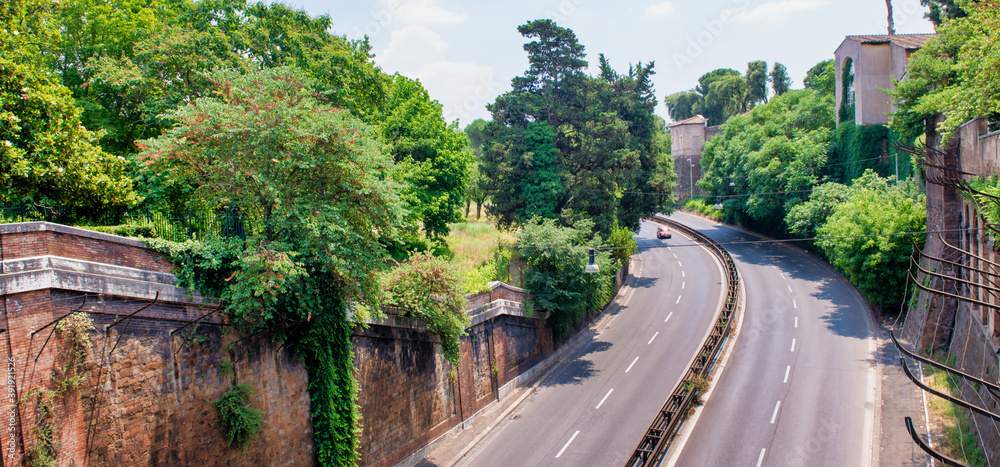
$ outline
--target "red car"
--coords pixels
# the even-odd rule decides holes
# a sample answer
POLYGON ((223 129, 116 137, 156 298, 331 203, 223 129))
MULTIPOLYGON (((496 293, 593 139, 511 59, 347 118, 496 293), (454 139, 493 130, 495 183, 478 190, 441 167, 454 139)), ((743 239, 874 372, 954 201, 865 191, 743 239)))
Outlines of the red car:
POLYGON ((657 229, 657 238, 660 239, 667 239, 671 238, 672 234, 668 227, 664 226, 659 226, 657 229))

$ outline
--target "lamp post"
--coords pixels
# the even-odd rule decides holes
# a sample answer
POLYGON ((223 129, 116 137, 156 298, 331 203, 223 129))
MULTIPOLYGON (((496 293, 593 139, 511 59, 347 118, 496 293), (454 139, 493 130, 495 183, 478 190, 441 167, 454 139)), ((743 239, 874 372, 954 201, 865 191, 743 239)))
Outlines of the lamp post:
POLYGON ((693 169, 694 165, 693 161, 690 157, 689 160, 690 167, 689 174, 690 172, 689 179, 689 198, 693 198, 693 169))

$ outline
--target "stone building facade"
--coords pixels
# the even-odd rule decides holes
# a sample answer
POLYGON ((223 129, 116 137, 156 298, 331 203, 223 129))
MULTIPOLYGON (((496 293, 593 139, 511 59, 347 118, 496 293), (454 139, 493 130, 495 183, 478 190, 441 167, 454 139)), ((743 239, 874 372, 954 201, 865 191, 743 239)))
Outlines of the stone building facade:
POLYGON ((893 79, 902 80, 905 76, 910 56, 935 34, 898 34, 896 35, 848 35, 835 52, 836 88, 836 102, 837 122, 841 121, 840 112, 845 98, 852 102, 855 111, 854 120, 857 125, 887 124, 889 115, 896 110, 885 91, 894 89, 893 79), (850 69, 849 76, 853 75, 853 85, 844 86, 844 69, 850 69))
POLYGON ((674 159, 674 166, 678 177, 675 190, 679 202, 695 196, 703 196, 708 193, 696 186, 702 175, 701 155, 704 144, 720 131, 718 126, 708 126, 706 118, 700 115, 695 116, 669 125, 672 141, 671 154, 674 159))

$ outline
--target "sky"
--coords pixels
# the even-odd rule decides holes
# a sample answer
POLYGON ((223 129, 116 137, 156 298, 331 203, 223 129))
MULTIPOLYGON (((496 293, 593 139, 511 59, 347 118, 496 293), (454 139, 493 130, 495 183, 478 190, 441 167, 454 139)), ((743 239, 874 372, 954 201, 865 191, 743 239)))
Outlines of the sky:
MULTIPOLYGON (((787 67, 794 88, 801 88, 806 71, 820 61, 829 59, 847 34, 887 34, 887 10, 884 0, 718 0, 714 1, 650 0, 622 0, 615 2, 591 0, 510 0, 503 2, 436 0, 388 0, 366 1, 282 0, 287 5, 316 15, 329 14, 333 23, 332 33, 354 39, 369 38, 376 63, 387 73, 397 72, 420 81, 434 99, 441 103, 446 121, 459 120, 462 127, 477 118, 490 119, 485 106, 510 88, 510 81, 529 67, 523 45, 527 40, 516 31, 518 26, 534 19, 552 19, 560 26, 572 29, 586 49, 591 74, 597 75, 598 54, 603 53, 617 71, 625 72, 632 63, 655 61, 653 81, 658 99, 657 114, 669 118, 662 99, 671 93, 692 89, 701 75, 716 68, 731 68, 745 73, 748 61, 765 60, 770 68, 777 61, 787 67)), ((892 0, 897 34, 934 32, 918 0, 892 0)))

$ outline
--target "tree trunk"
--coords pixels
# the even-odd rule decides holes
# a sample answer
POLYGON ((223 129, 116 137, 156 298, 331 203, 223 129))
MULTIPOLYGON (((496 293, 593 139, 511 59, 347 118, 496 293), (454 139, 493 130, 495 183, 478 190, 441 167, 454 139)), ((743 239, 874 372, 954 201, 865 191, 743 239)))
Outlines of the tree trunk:
POLYGON ((476 220, 479 221, 481 217, 482 203, 483 205, 484 200, 477 200, 477 205, 476 220))
POLYGON ((888 35, 895 35, 894 22, 893 15, 893 11, 891 3, 891 0, 886 0, 886 4, 888 12, 888 18, 887 16, 888 26, 888 35))
POLYGON ((470 198, 466 198, 465 213, 465 217, 468 218, 470 210, 471 199, 470 198))

